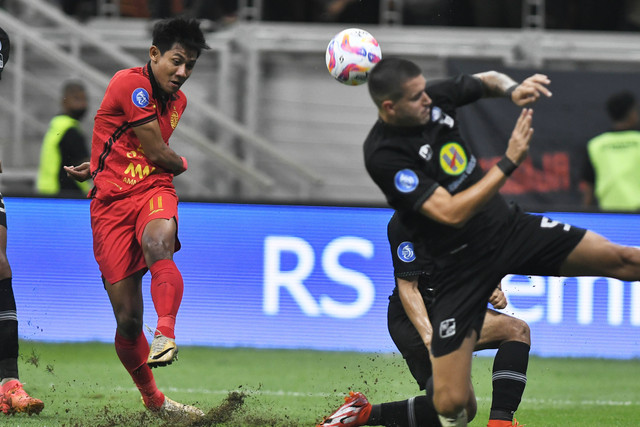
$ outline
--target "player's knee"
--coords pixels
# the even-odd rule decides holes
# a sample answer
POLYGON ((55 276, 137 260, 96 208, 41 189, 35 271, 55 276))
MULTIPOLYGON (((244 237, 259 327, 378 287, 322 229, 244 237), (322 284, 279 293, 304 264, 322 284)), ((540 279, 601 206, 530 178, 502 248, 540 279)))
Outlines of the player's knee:
POLYGON ((173 253, 175 243, 173 239, 153 238, 147 238, 142 240, 142 249, 146 260, 152 263, 158 260, 163 259, 167 259, 171 257, 173 253))
POLYGON ((446 388, 435 392, 433 400, 436 411, 440 414, 447 417, 454 417, 462 411, 462 410, 467 408, 470 402, 469 395, 469 391, 466 389, 462 390, 458 390, 451 388, 446 388))
POLYGON ((143 319, 139 316, 133 313, 129 312, 120 312, 115 314, 117 324, 117 328, 120 333, 123 337, 132 339, 138 336, 143 326, 143 319))
POLYGON ((508 338, 504 341, 517 341, 525 343, 529 345, 531 344, 530 333, 530 328, 528 324, 524 321, 513 317, 509 325, 508 332, 508 338))

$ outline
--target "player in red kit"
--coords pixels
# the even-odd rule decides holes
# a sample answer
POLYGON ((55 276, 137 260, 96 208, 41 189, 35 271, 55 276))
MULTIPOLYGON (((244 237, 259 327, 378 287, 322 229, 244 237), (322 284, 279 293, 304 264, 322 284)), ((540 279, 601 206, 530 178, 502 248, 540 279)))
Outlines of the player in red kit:
POLYGON ((151 367, 171 364, 177 355, 174 328, 183 292, 183 279, 173 260, 173 253, 181 248, 177 235, 177 211, 178 199, 172 182, 173 177, 187 170, 187 161, 169 148, 169 140, 186 107, 186 98, 180 88, 189 77, 202 50, 209 48, 197 21, 175 18, 158 22, 154 27, 152 45, 149 50, 150 60, 146 65, 117 72, 110 82, 95 118, 90 162, 74 167, 65 167, 68 174, 78 180, 93 179, 94 187, 89 193, 94 252, 117 323, 115 345, 118 356, 141 392, 145 406, 165 418, 175 421, 196 419, 204 414, 198 408, 171 401, 156 386, 151 367), (143 302, 141 288, 142 278, 147 271, 151 271, 151 295, 159 320, 150 349, 143 331, 143 302))

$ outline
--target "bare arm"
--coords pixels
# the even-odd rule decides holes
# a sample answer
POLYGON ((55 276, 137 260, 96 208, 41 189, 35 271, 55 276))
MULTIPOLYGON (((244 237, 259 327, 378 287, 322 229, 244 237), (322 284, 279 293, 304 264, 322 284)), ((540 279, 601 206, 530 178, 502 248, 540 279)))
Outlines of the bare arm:
POLYGON ((472 75, 482 81, 485 97, 503 97, 507 95, 507 90, 511 87, 518 84, 517 82, 505 74, 494 71, 486 71, 488 72, 479 73, 472 75))
POLYGON ((63 167, 66 172, 68 176, 76 180, 76 181, 83 182, 90 178, 91 173, 90 170, 90 162, 84 162, 77 166, 65 166, 63 167))
POLYGON ((418 277, 404 279, 397 278, 398 289, 401 302, 406 313, 412 323, 418 332, 426 347, 429 348, 432 336, 432 326, 429 320, 427 310, 418 288, 418 277))
POLYGON ((529 77, 519 84, 505 74, 494 71, 489 71, 482 73, 474 74, 474 76, 482 81, 486 97, 500 97, 507 96, 518 106, 526 106, 535 102, 543 95, 550 98, 553 94, 548 90, 547 86, 551 83, 549 78, 545 75, 541 74, 535 74, 529 77))
POLYGON ((186 161, 172 150, 163 140, 158 122, 156 120, 133 128, 134 131, 141 144, 145 155, 150 161, 171 172, 175 175, 178 175, 186 170, 186 161))
MULTIPOLYGON (((438 187, 432 195, 421 205, 421 213, 434 220, 444 224, 456 227, 461 227, 483 206, 495 195, 506 181, 508 177, 497 165, 491 168, 481 180, 465 190, 453 195, 442 187, 438 187)), ((505 156, 517 167, 527 156, 530 141, 533 134, 533 128, 531 127, 533 110, 523 109, 511 135, 505 156)))

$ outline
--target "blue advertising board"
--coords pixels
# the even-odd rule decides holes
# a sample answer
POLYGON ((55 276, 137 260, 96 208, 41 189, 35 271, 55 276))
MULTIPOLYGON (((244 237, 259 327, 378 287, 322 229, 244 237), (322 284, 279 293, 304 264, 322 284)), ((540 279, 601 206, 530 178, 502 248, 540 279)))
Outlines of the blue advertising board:
MULTIPOLYGON (((380 208, 196 203, 181 203, 179 232, 182 248, 175 257, 186 285, 175 331, 181 345, 226 346, 387 352, 395 350, 386 328, 386 306, 394 285, 386 229, 392 210, 380 208)), ((9 225, 8 254, 13 271, 21 338, 52 342, 113 341, 116 323, 92 253, 88 200, 6 198, 9 225)), ((506 310, 529 322, 532 332, 532 354, 547 356, 631 358, 640 356, 640 284, 595 278, 560 278, 509 276, 502 282, 510 302, 506 310)), ((632 245, 640 240, 640 217, 634 215, 549 213, 550 218, 593 229, 617 242, 632 245)), ((156 321, 147 274, 144 279, 145 323, 153 328, 156 321)))

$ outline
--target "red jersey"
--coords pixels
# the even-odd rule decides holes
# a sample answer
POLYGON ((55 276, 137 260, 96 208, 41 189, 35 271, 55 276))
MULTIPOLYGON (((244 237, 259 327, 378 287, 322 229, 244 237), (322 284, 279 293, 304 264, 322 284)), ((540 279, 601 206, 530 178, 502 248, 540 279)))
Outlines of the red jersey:
POLYGON ((88 197, 109 201, 123 198, 133 194, 138 194, 152 187, 172 187, 173 173, 166 171, 152 162, 146 157, 133 128, 155 120, 158 121, 164 142, 168 145, 170 137, 186 107, 186 96, 180 91, 172 95, 165 94, 158 88, 150 69, 150 65, 118 71, 110 81, 99 109, 96 114, 93 133, 90 164, 94 186, 88 197))

